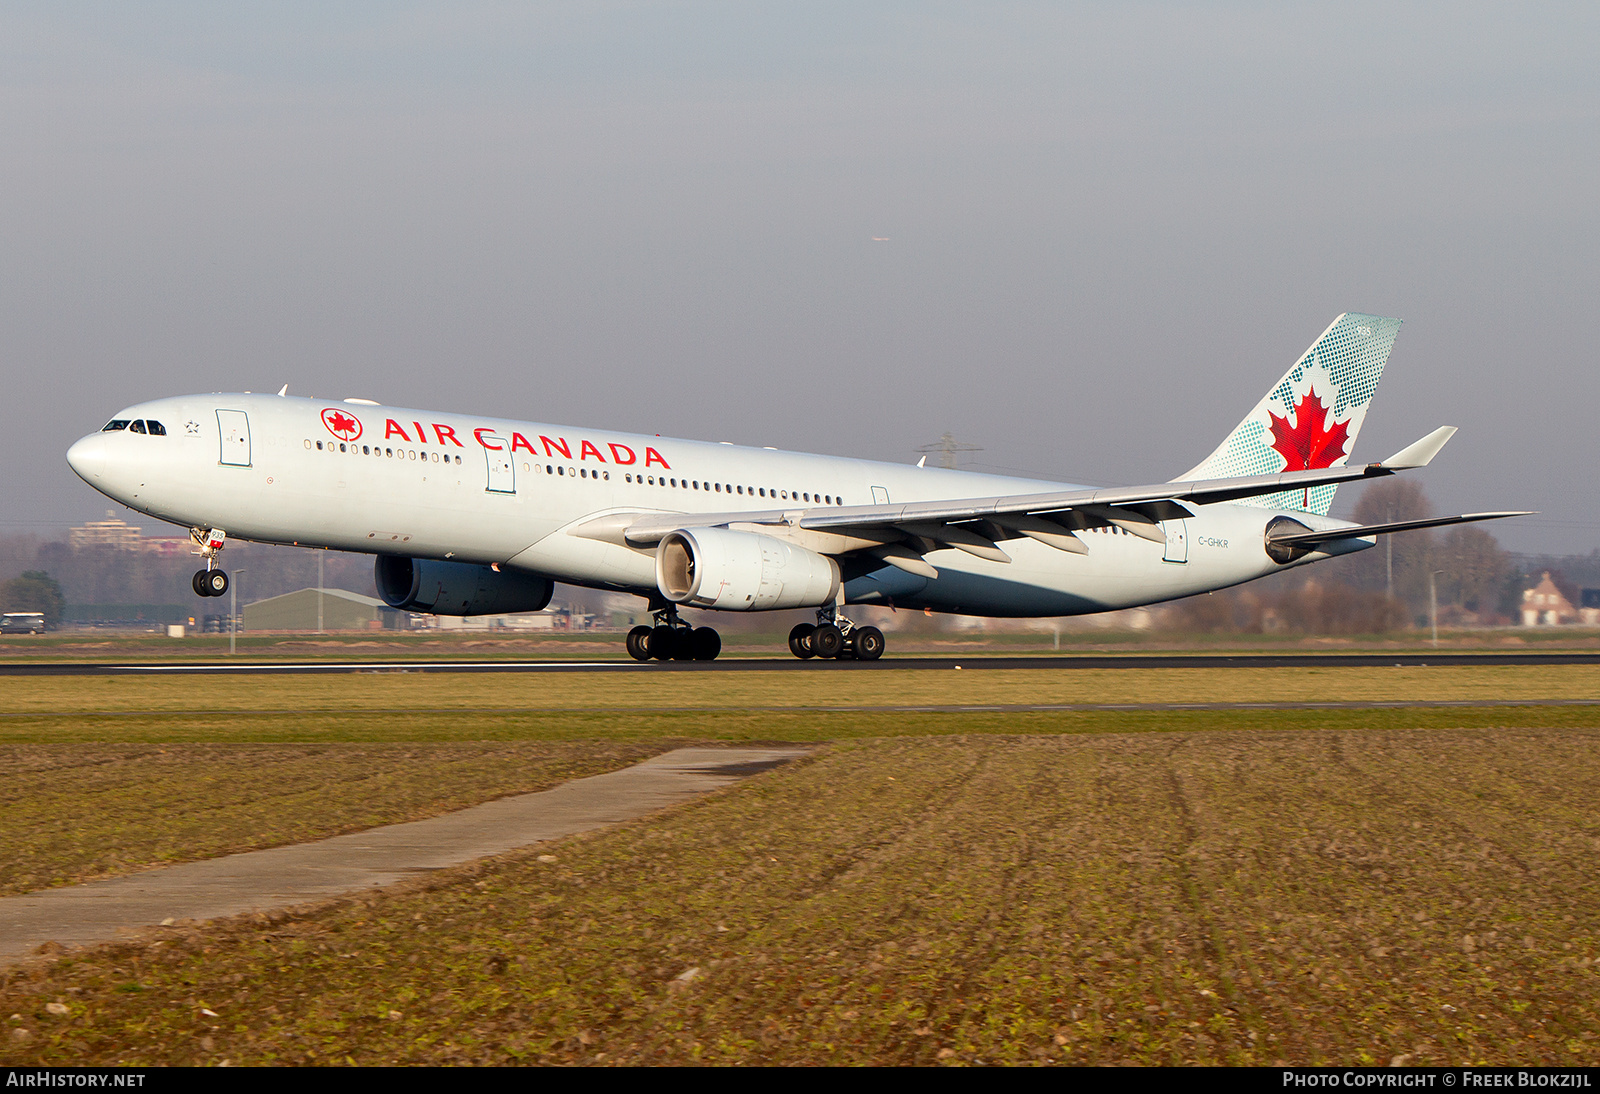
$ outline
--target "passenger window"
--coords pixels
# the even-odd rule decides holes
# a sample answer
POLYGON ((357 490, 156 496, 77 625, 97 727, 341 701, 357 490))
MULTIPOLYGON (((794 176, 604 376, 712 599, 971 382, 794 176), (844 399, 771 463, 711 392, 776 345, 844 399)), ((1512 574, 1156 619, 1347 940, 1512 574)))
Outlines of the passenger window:
POLYGON ((134 420, 128 429, 131 433, 146 434, 145 422, 142 420, 134 420))
POLYGON ((150 435, 163 436, 168 435, 163 424, 154 420, 147 420, 147 427, 150 435))
POLYGON ((127 429, 130 423, 129 420, 111 420, 103 427, 102 431, 119 431, 127 429))

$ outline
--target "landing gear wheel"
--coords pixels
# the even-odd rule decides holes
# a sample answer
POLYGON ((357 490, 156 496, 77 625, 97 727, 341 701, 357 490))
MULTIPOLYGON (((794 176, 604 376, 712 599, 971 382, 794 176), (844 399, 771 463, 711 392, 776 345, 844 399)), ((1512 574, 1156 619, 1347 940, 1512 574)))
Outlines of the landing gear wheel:
POLYGON ((814 628, 811 637, 811 644, 816 656, 829 659, 838 657, 844 647, 844 636, 838 627, 830 623, 823 623, 814 628))
POLYGON ((674 628, 666 625, 661 625, 652 629, 648 638, 646 646, 648 656, 660 661, 665 661, 673 658, 678 644, 674 628))
POLYGON ((855 656, 862 661, 874 661, 882 656, 886 643, 883 633, 877 627, 867 626, 858 628, 852 634, 855 656))
POLYGON ((693 630, 689 638, 688 644, 692 652, 693 659, 700 661, 710 661, 715 659, 721 650, 721 641, 719 633, 710 627, 701 627, 693 630))
POLYGON ((197 596, 206 597, 210 595, 204 584, 208 571, 202 569, 195 572, 192 578, 191 586, 194 592, 197 596))
POLYGON ((794 656, 801 659, 809 659, 817 655, 811 644, 811 637, 814 629, 811 625, 800 623, 793 627, 789 635, 789 647, 794 656))
POLYGON ((647 661, 651 656, 648 649, 648 642, 652 633, 652 627, 640 625, 629 631, 626 640, 626 648, 630 656, 639 661, 647 661))
POLYGON ((217 597, 225 595, 229 587, 229 578, 225 571, 214 569, 205 572, 202 582, 207 595, 217 597))

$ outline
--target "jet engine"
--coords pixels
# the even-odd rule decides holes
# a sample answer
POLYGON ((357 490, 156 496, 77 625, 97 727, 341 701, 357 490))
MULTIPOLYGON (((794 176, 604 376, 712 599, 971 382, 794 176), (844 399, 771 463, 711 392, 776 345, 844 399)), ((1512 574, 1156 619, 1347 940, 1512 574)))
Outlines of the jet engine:
POLYGON ((834 603, 840 587, 840 570, 836 560, 767 535, 714 528, 697 528, 672 531, 659 542, 656 555, 658 587, 667 600, 697 608, 744 611, 816 607, 834 603))
POLYGON ((548 578, 526 572, 511 570, 499 571, 484 565, 378 555, 375 566, 375 580, 381 598, 392 608, 425 613, 460 616, 537 611, 547 607, 553 593, 553 582, 548 578))

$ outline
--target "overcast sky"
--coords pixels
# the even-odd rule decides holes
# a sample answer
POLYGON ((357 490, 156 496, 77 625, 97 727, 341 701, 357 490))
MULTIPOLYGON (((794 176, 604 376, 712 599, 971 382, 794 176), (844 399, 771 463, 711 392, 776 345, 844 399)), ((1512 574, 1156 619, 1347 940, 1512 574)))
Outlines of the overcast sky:
MULTIPOLYGON (((271 389, 911 462, 946 430, 976 447, 962 465, 1095 484, 1161 482, 1203 458, 1338 313, 1356 309, 1406 320, 1353 456, 1378 460, 1441 423, 1462 431, 1419 480, 1442 512, 1525 507, 1544 514, 1491 529, 1515 551, 1586 552, 1599 546, 1600 377, 1594 348, 1600 284, 1600 4, 1415 4, 458 3, 85 4, 0 2, 0 356, 14 457, 0 484, 0 531, 55 532, 111 505, 69 472, 64 450, 127 403, 191 391, 271 389)), ((1334 512, 1348 511, 1360 488, 1344 487, 1334 512)))

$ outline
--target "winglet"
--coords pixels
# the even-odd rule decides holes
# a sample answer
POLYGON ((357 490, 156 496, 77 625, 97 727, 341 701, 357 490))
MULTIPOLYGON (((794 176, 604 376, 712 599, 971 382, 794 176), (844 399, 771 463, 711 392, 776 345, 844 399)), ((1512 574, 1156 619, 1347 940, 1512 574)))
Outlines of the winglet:
POLYGON ((1442 426, 1381 462, 1381 466, 1391 469, 1406 469, 1427 466, 1457 431, 1457 427, 1442 426))

